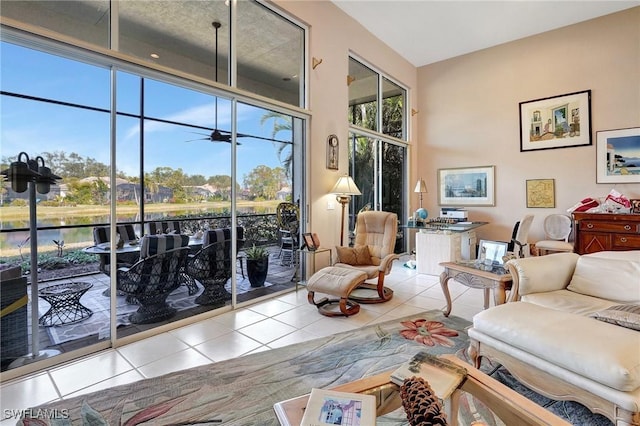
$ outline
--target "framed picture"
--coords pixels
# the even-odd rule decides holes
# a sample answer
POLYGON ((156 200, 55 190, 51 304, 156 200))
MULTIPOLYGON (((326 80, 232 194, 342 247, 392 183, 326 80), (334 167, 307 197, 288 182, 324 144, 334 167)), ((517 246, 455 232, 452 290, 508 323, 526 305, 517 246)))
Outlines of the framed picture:
POLYGON ((328 137, 327 142, 327 157, 326 161, 327 161, 326 165, 327 169, 334 170, 338 170, 339 141, 337 135, 333 134, 328 137))
POLYGON ((313 236, 311 233, 303 233, 303 237, 304 247, 305 247, 310 251, 315 251, 318 247, 315 243, 313 236))
POLYGON ((481 166, 477 167, 442 169, 438 169, 438 205, 464 206, 495 206, 495 166, 481 166))
POLYGON ((591 145, 591 113, 590 109, 591 91, 587 90, 568 94, 523 102, 519 103, 520 123, 520 152, 548 149, 572 147, 591 145))
POLYGON ((501 242, 485 240, 480 240, 478 250, 478 259, 483 261, 487 260, 491 260, 492 264, 503 264, 503 256, 505 256, 507 252, 508 244, 505 242, 501 242))
POLYGON ((632 199, 630 200, 631 206, 631 213, 636 214, 640 214, 640 199, 632 199))
POLYGON ((526 181, 526 203, 528 208, 555 208, 555 183, 554 179, 535 179, 526 181))
POLYGON ((596 132, 596 151, 597 183, 640 183, 640 127, 632 128, 601 131, 596 132))

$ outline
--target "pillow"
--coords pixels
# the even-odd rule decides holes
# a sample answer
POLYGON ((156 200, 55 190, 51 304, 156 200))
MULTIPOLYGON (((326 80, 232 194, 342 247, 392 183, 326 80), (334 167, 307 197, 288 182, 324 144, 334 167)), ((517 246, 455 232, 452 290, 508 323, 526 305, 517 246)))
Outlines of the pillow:
POLYGON ((591 317, 601 321, 640 331, 640 305, 634 304, 625 304, 619 305, 612 306, 604 310, 591 314, 591 317))
POLYGON ((371 265, 371 256, 367 245, 357 246, 352 248, 348 247, 336 247, 339 262, 354 266, 363 265, 371 265))
POLYGON ((631 260, 628 256, 620 257, 610 254, 606 256, 581 255, 577 261, 573 276, 567 288, 568 290, 585 295, 626 304, 640 304, 640 282, 638 278, 640 274, 640 261, 631 260))

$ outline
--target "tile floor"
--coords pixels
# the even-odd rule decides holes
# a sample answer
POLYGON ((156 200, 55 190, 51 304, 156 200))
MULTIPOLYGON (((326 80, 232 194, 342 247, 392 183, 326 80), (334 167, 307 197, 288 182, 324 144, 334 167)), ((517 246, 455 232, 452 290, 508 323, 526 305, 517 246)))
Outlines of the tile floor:
MULTIPOLYGON (((27 408, 53 401, 77 396, 102 389, 201 365, 287 345, 433 309, 443 309, 446 303, 436 276, 417 274, 414 270, 404 267, 402 260, 396 262, 384 284, 394 290, 394 298, 387 303, 362 305, 359 313, 348 318, 331 318, 320 315, 315 308, 307 302, 307 293, 304 288, 231 312, 114 349, 107 350, 24 377, 0 384, 1 426, 15 423, 15 419, 8 419, 6 410, 27 408)), ((483 290, 471 289, 452 281, 449 286, 453 302, 452 314, 470 320, 483 306, 483 290)))

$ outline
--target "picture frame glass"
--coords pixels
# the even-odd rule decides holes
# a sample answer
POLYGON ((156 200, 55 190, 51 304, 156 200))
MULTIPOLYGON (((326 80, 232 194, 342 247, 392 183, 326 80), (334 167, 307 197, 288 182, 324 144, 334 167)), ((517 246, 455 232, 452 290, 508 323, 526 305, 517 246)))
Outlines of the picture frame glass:
POLYGON ((503 258, 507 253, 508 244, 506 242, 502 242, 486 240, 480 240, 479 244, 478 253, 478 259, 485 261, 487 260, 491 260, 492 264, 502 265, 504 263, 503 258))
POLYGON ((438 205, 461 206, 495 206, 495 166, 481 166, 476 167, 445 169, 438 169, 438 205))
POLYGON ((591 90, 583 91, 529 101, 520 102, 519 106, 520 120, 520 151, 528 151, 583 146, 592 144, 591 135, 591 90))
POLYGON ((527 208, 555 208, 555 183, 554 179, 535 179, 526 181, 526 188, 527 208))
POLYGON ((640 127, 632 128, 599 131, 596 134, 596 165, 597 169, 596 178, 596 183, 640 183, 640 127))

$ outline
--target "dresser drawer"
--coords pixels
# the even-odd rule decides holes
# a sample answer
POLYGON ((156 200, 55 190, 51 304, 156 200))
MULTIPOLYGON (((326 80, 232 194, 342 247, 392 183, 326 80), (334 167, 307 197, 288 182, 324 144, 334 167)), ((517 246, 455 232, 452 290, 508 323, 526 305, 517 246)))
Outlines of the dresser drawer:
POLYGON ((601 231, 606 232, 627 233, 636 234, 640 233, 640 224, 636 223, 628 222, 600 221, 584 220, 579 223, 580 230, 585 231, 601 231))
POLYGON ((632 249, 640 247, 640 235, 626 234, 615 234, 613 240, 613 246, 616 248, 627 248, 632 249))

